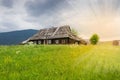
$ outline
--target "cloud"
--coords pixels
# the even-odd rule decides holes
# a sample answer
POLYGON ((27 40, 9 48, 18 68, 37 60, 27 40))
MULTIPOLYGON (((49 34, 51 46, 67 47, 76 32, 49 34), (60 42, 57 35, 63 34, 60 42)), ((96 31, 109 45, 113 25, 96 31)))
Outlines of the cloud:
POLYGON ((18 24, 16 24, 12 22, 9 22, 5 21, 7 22, 2 22, 1 25, 6 27, 10 29, 18 26, 16 25, 18 24))
POLYGON ((9 8, 12 8, 13 6, 13 0, 2 0, 0 1, 2 6, 9 8))
POLYGON ((113 8, 114 6, 114 10, 118 10, 120 7, 120 0, 116 0, 114 1, 112 0, 112 4, 114 5, 113 8))
POLYGON ((33 0, 35 1, 30 1, 26 2, 26 6, 25 4, 27 12, 31 15, 33 16, 37 16, 37 17, 44 14, 52 14, 57 13, 55 12, 59 10, 64 6, 66 5, 61 5, 66 1, 64 0, 33 0))

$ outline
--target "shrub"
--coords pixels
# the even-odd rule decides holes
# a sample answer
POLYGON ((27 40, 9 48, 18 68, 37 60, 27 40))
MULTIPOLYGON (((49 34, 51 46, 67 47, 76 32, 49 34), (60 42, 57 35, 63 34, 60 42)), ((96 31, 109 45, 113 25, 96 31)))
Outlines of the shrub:
POLYGON ((97 34, 93 34, 90 39, 91 44, 96 45, 97 44, 99 40, 99 36, 97 34))

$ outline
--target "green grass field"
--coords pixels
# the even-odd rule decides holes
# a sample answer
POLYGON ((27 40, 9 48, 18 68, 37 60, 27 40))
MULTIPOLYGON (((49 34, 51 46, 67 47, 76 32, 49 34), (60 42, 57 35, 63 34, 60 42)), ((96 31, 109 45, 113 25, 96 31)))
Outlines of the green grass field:
POLYGON ((42 45, 42 46, 33 45, 27 46, 29 45, 17 46, 1 46, 0 49, 0 80, 120 80, 120 47, 118 46, 114 46, 106 44, 104 45, 100 45, 94 46, 90 45, 86 46, 68 45, 45 45, 47 46, 42 45))

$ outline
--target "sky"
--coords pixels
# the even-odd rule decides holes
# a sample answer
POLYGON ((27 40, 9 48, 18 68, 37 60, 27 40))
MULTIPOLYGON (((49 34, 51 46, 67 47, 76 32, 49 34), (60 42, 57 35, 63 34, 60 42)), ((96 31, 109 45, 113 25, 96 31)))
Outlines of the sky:
POLYGON ((70 25, 72 29, 75 29, 78 33, 79 36, 86 39, 90 37, 92 34, 97 33, 100 37, 101 40, 109 40, 120 39, 120 0, 0 0, 0 32, 7 32, 17 30, 31 29, 35 29, 40 30, 38 29, 53 27, 57 27, 65 25, 70 25))

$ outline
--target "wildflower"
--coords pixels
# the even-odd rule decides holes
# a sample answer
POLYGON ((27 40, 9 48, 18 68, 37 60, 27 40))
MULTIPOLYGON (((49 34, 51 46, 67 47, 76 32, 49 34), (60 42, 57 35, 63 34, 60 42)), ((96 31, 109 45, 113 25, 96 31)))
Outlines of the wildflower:
POLYGON ((16 51, 16 54, 18 54, 22 51, 16 51))

